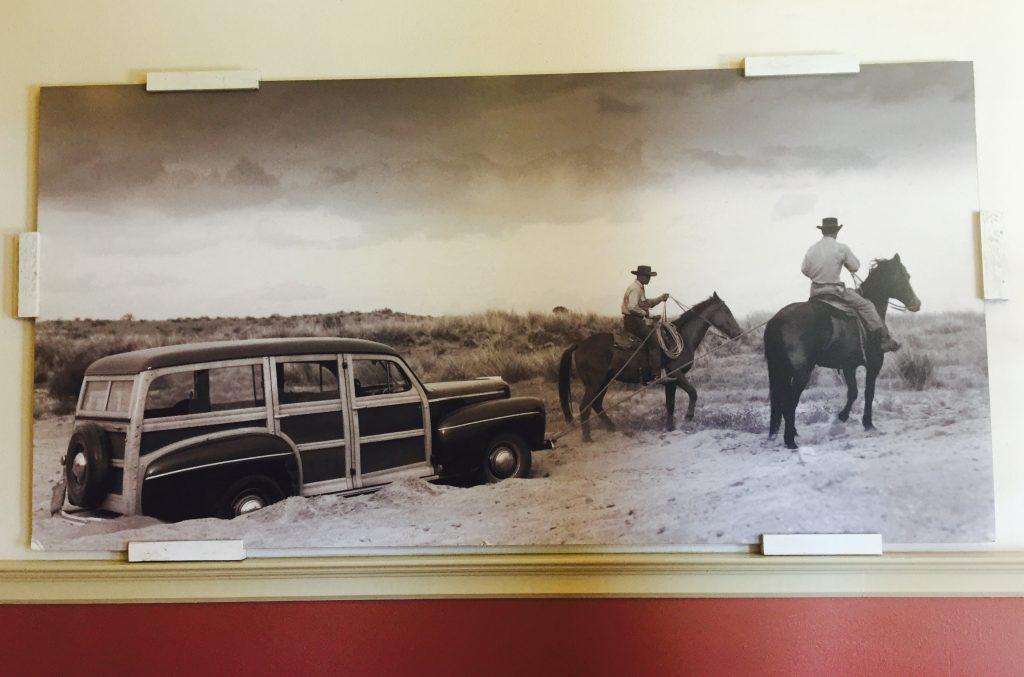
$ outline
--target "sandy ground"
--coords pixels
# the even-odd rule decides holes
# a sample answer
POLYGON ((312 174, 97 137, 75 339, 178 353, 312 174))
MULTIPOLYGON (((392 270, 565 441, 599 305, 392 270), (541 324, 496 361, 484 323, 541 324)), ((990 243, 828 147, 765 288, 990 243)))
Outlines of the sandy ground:
POLYGON ((625 546, 756 543, 762 533, 881 532, 886 543, 964 543, 992 541, 994 533, 990 427, 987 416, 959 418, 924 401, 893 433, 866 434, 858 421, 799 425, 801 449, 794 453, 756 433, 701 428, 698 423, 672 433, 611 434, 595 428, 595 442, 584 446, 576 432, 565 437, 556 449, 535 454, 532 477, 494 485, 458 488, 411 481, 391 485, 374 494, 354 497, 292 498, 258 512, 229 521, 208 519, 166 524, 150 518, 132 516, 74 525, 49 514, 51 490, 60 475, 59 462, 73 426, 69 417, 36 421, 33 503, 33 546, 49 550, 119 550, 132 540, 244 538, 247 548, 605 544, 625 546))

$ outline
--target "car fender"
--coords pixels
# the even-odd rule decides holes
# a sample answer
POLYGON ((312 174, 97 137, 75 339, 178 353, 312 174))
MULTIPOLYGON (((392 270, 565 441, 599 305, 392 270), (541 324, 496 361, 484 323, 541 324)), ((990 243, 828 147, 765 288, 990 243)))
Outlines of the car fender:
POLYGON ((543 439, 546 417, 544 405, 539 399, 530 397, 515 397, 469 404, 449 414, 436 425, 434 453, 440 463, 450 463, 469 451, 479 450, 495 435, 503 431, 512 431, 522 436, 531 449, 540 449, 544 447, 543 439))
POLYGON ((301 484, 301 468, 295 448, 286 440, 263 429, 232 430, 183 441, 158 452, 154 458, 148 460, 144 469, 144 478, 147 482, 156 479, 214 468, 249 463, 281 463, 292 477, 293 486, 282 488, 296 494, 301 484))

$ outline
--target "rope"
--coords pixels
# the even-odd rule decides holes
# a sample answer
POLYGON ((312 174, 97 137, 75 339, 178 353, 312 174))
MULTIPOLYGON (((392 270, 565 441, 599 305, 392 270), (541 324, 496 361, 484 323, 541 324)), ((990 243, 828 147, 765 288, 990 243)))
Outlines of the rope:
POLYGON ((669 322, 662 320, 655 325, 654 332, 661 349, 670 359, 676 359, 682 352, 684 347, 682 338, 674 325, 669 322), (666 332, 673 345, 671 349, 667 344, 665 336, 666 332))
MULTIPOLYGON (((767 320, 758 325, 742 332, 732 339, 728 338, 722 343, 701 355, 696 355, 687 362, 666 373, 666 378, 690 366, 699 359, 706 357, 722 349, 730 343, 737 341, 744 336, 765 326, 771 320, 767 320)), ((610 410, 632 399, 657 383, 651 383, 642 386, 632 393, 608 405, 603 411, 610 410)), ((550 438, 552 442, 556 441, 573 431, 583 422, 578 419, 550 438)), ((592 405, 609 386, 615 381, 614 377, 605 386, 586 406, 581 408, 581 412, 592 405)), ((616 375, 622 372, 621 368, 616 375)))

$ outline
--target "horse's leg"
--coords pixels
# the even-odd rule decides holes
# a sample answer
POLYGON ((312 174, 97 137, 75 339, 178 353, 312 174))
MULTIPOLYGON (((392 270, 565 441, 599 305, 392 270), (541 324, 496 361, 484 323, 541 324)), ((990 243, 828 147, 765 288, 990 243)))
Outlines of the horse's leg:
POLYGON ((882 361, 878 360, 877 364, 869 364, 866 371, 865 388, 864 396, 865 400, 863 416, 863 425, 865 430, 870 431, 876 430, 872 420, 873 399, 875 390, 876 380, 882 365, 882 361))
POLYGON ((838 421, 845 422, 848 420, 851 409, 858 396, 858 390, 856 376, 856 365, 843 368, 843 374, 847 387, 847 400, 845 406, 838 415, 838 421))
POLYGON ((774 392, 770 393, 771 407, 770 419, 769 440, 776 439, 783 415, 783 408, 780 403, 781 395, 774 392))
POLYGON ((775 440, 782 420, 788 395, 788 389, 791 377, 777 361, 768 360, 770 407, 770 417, 769 440, 775 440))
POLYGON ((590 431, 589 421, 594 398, 599 390, 599 388, 585 382, 585 390, 583 394, 580 406, 580 423, 583 442, 592 442, 590 431))
POLYGON ((594 402, 593 407, 598 414, 599 418, 607 431, 613 432, 617 429, 614 423, 608 416, 603 409, 603 401, 604 397, 607 392, 607 387, 611 382, 610 378, 602 384, 601 389, 594 402))
POLYGON ((675 430, 675 410, 676 382, 673 380, 669 380, 664 384, 665 390, 666 422, 666 428, 669 432, 675 430))
POLYGON ((794 371, 789 391, 790 396, 785 404, 783 413, 786 425, 784 435, 784 441, 788 449, 796 449, 795 437, 798 435, 795 426, 795 413, 800 397, 808 382, 814 365, 799 365, 794 371))
POLYGON ((697 398, 697 392, 695 387, 687 380, 683 374, 680 373, 675 376, 676 383, 688 394, 688 405, 685 419, 689 421, 693 420, 697 398))

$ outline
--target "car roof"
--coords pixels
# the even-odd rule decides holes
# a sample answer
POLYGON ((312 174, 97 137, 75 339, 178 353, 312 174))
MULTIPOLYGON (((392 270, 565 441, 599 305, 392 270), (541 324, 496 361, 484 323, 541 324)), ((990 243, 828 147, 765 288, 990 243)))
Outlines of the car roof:
POLYGON ((90 365, 86 371, 87 376, 133 374, 152 369, 196 363, 270 356, 284 356, 331 353, 366 353, 399 355, 394 349, 381 343, 359 339, 323 337, 304 337, 300 338, 274 338, 193 343, 150 348, 111 355, 97 360, 90 365))

